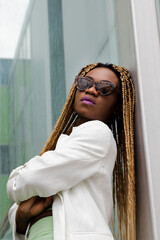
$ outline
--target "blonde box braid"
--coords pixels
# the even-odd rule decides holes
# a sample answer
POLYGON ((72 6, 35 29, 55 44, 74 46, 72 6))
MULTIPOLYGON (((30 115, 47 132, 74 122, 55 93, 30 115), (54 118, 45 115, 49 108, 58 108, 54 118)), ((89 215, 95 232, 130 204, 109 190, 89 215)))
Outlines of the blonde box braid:
MULTIPOLYGON (((113 176, 113 189, 114 211, 114 217, 116 210, 115 206, 117 205, 118 227, 118 234, 114 235, 116 239, 127 240, 135 240, 136 238, 135 207, 135 186, 134 163, 134 94, 134 88, 129 72, 125 68, 110 64, 111 68, 110 69, 119 74, 122 88, 122 113, 116 117, 115 122, 111 126, 115 139, 117 143, 117 159, 115 165, 113 176)), ((47 151, 55 148, 58 139, 62 132, 63 133, 70 134, 76 115, 73 107, 76 90, 75 82, 72 86, 64 107, 51 135, 41 152, 40 155, 47 151)), ((81 69, 78 75, 85 76, 88 72, 97 67, 100 67, 99 62, 94 64, 90 64, 81 69)), ((114 220, 115 223, 115 217, 114 220)))
POLYGON ((113 65, 113 68, 120 73, 120 77, 122 89, 122 112, 121 116, 117 117, 116 121, 116 125, 114 127, 114 135, 117 142, 118 152, 113 177, 113 196, 117 199, 118 219, 118 224, 120 232, 121 239, 130 240, 136 240, 136 209, 135 186, 135 180, 134 157, 134 109, 135 93, 133 84, 129 73, 126 68, 113 65))

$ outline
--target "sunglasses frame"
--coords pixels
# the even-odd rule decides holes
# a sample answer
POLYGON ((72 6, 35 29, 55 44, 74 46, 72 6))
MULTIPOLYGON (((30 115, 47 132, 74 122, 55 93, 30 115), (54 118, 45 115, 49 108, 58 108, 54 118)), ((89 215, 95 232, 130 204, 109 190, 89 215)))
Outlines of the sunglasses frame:
POLYGON ((117 85, 107 80, 102 80, 98 82, 96 82, 92 79, 88 77, 76 76, 75 78, 75 82, 76 86, 79 91, 86 91, 84 90, 88 89, 94 85, 95 85, 95 88, 97 92, 104 96, 108 96, 109 95, 113 92, 118 90, 118 89, 117 85), (104 94, 97 89, 97 85, 99 84, 103 84, 101 83, 106 83, 110 85, 112 87, 110 91, 106 94, 104 94), (91 86, 84 89, 80 89, 78 86, 78 80, 81 79, 85 79, 89 80, 92 85, 91 86))

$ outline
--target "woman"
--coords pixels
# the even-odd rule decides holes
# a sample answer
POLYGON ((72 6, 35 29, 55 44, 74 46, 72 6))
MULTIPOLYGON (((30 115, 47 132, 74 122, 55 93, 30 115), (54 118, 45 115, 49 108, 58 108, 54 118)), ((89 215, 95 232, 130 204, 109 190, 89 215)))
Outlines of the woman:
POLYGON ((112 201, 111 180, 113 171, 113 196, 114 210, 116 205, 118 220, 118 240, 120 235, 122 240, 135 240, 135 188, 134 165, 134 131, 133 127, 134 109, 134 87, 129 73, 125 68, 109 64, 96 63, 85 66, 80 72, 74 82, 63 110, 48 141, 39 156, 36 156, 24 165, 17 168, 10 175, 7 187, 9 198, 19 205, 14 204, 9 213, 9 217, 13 231, 14 239, 24 239, 24 233, 28 240, 35 239, 53 239, 53 234, 55 240, 84 240, 88 239, 97 240, 109 240, 113 239, 111 232, 109 228, 112 216, 112 201), (49 209, 52 205, 52 211, 49 209))

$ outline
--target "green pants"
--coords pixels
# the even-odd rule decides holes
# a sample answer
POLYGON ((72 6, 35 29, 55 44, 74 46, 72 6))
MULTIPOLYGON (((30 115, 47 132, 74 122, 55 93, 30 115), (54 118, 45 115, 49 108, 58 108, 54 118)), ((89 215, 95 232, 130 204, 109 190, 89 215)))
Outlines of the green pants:
POLYGON ((53 218, 52 216, 49 216, 45 217, 39 220, 34 224, 31 227, 29 231, 27 240, 53 240, 53 218))

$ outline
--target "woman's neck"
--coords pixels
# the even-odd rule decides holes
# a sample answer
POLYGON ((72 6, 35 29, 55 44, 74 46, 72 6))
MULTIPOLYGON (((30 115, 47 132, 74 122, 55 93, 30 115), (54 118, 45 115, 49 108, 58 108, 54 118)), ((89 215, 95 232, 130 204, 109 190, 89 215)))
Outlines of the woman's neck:
POLYGON ((88 121, 90 121, 90 119, 85 118, 78 116, 75 122, 74 126, 78 126, 88 121))

